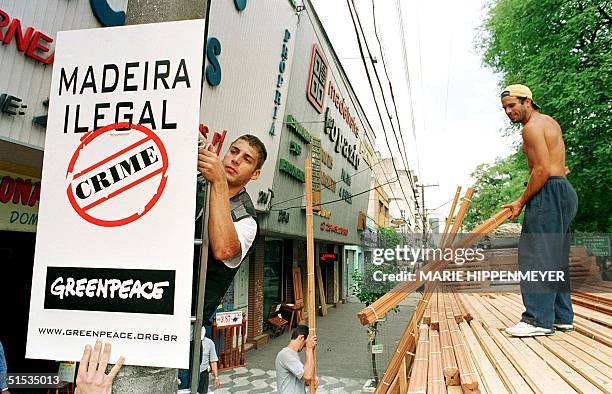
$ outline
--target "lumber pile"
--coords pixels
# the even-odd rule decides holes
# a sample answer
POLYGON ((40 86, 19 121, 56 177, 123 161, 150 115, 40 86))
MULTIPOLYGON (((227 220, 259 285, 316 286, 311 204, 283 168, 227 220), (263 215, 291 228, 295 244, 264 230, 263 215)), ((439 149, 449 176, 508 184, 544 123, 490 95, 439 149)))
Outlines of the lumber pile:
MULTIPOLYGON (((376 393, 549 393, 612 393, 612 283, 600 281, 588 281, 572 293, 574 312, 574 332, 557 332, 553 335, 530 338, 515 338, 505 334, 504 329, 518 322, 524 309, 519 292, 490 292, 487 287, 481 286, 478 293, 459 291, 458 286, 428 283, 389 363, 376 393)), ((454 240, 471 196, 470 189, 465 197, 450 234, 443 235, 444 243, 456 247, 467 247, 508 218, 508 211, 501 211, 477 228, 476 235, 454 240)), ((422 283, 407 282, 398 286, 358 315, 362 324, 367 324, 394 307, 422 283)), ((517 270, 516 249, 490 251, 486 265, 463 266, 462 269, 500 269, 511 271, 517 270)), ((571 273, 593 279, 599 276, 597 265, 584 249, 572 248, 571 273)), ((443 262, 434 261, 424 266, 426 270, 454 269, 443 262)))

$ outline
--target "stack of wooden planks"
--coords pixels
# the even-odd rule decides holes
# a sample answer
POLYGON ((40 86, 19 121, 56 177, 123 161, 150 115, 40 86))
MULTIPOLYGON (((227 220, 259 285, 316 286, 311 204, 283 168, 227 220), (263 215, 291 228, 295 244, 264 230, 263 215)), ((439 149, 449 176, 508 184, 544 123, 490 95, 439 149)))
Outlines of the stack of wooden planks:
POLYGON ((378 388, 377 392, 390 393, 546 393, 550 392, 567 393, 612 393, 612 315, 596 310, 602 306, 612 307, 612 285, 606 284, 596 293, 586 293, 578 297, 588 306, 575 304, 574 332, 557 332, 553 335, 530 338, 515 338, 506 334, 503 330, 519 321, 523 308, 520 293, 455 293, 452 288, 438 288, 432 292, 424 310, 415 335, 407 334, 414 345, 413 350, 402 349, 403 353, 414 358, 402 361, 402 368, 397 369, 390 385, 378 388))
MULTIPOLYGON (((459 291, 456 285, 444 286, 438 283, 428 283, 388 365, 376 393, 530 393, 612 393, 612 283, 599 281, 589 281, 571 294, 575 315, 573 332, 557 332, 553 335, 530 338, 515 338, 505 334, 504 329, 518 322, 524 309, 519 292, 490 292, 494 288, 480 287, 479 293, 459 291)), ((453 241, 473 193, 471 188, 465 197, 450 234, 444 236, 444 243, 455 248, 466 247, 507 219, 508 211, 501 211, 477 228, 472 237, 453 241)), ((395 306, 422 283, 399 283, 394 289, 358 314, 361 324, 369 324, 395 306)), ((485 269, 494 269, 494 265, 512 271, 517 269, 516 250, 492 251, 493 258, 485 269)), ((587 267, 573 272, 588 272, 592 280, 598 273, 594 260, 574 247, 571 264, 587 267)), ((449 268, 446 263, 433 261, 424 267, 424 271, 437 271, 449 268)), ((468 269, 479 269, 475 266, 468 269)))

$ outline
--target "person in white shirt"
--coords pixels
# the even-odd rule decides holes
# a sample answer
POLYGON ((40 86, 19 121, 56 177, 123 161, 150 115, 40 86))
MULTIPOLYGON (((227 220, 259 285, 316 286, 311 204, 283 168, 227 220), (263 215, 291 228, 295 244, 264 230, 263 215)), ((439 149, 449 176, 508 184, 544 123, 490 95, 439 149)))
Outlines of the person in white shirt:
POLYGON ((200 377, 198 387, 198 394, 208 394, 209 378, 210 371, 212 371, 214 378, 214 384, 216 389, 220 389, 220 383, 218 373, 218 357, 216 351, 214 342, 204 335, 207 333, 205 327, 202 327, 202 332, 201 336, 202 344, 202 360, 200 366, 200 377))
POLYGON ((292 331, 291 340, 287 347, 283 348, 278 354, 275 361, 277 388, 278 392, 282 394, 306 394, 306 385, 314 385, 315 391, 319 384, 319 379, 315 376, 314 351, 318 340, 316 335, 309 335, 309 328, 305 325, 299 325, 292 331), (305 363, 302 363, 298 353, 306 347, 305 363))

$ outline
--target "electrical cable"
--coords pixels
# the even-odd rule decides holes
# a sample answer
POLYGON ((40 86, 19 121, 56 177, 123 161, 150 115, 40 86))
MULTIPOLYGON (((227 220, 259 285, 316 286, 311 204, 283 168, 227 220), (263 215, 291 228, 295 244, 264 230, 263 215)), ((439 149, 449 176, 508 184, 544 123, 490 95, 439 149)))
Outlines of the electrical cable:
MULTIPOLYGON (((355 31, 359 48, 369 85, 371 90, 383 131, 386 137, 388 135, 376 97, 370 74, 365 61, 365 57, 359 36, 359 33, 353 12, 350 5, 353 0, 347 0, 347 3, 355 31)), ((410 201, 407 196, 400 181, 400 188, 406 202, 410 201)), ((391 162, 398 178, 400 177, 399 173, 395 165, 395 161, 392 158, 391 162)), ((391 124, 397 145, 400 145, 392 123, 391 124)), ((384 138, 390 152, 392 151, 390 145, 388 138, 384 138)), ((374 71, 380 84, 380 80, 376 70, 374 67, 374 71)), ((388 108, 385 108, 389 116, 388 108)), ((416 205, 418 205, 415 198, 416 205)), ((384 101, 384 94, 383 99, 384 101)))
MULTIPOLYGON (((352 195, 353 197, 367 193, 371 191, 379 188, 388 184, 397 182, 400 180, 397 178, 394 179, 386 183, 373 187, 352 195)), ((320 203, 317 203, 316 206, 320 206, 334 203, 336 202, 345 201, 344 197, 338 199, 332 200, 320 203)), ((304 205, 301 205, 297 206, 288 207, 284 208, 272 209, 269 211, 282 211, 290 209, 295 209, 300 208, 304 209, 305 207, 304 205)))

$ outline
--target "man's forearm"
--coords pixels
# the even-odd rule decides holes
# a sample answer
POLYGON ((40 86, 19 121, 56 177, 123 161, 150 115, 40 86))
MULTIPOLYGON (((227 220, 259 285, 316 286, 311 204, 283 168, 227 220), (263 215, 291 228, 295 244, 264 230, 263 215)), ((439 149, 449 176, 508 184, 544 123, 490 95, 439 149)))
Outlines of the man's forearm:
POLYGON ((521 201, 523 205, 527 203, 545 184, 549 176, 548 170, 543 167, 535 167, 532 171, 526 188, 521 197, 521 201))
POLYGON ((313 349, 308 349, 307 347, 306 351, 306 355, 304 367, 304 373, 303 377, 304 379, 307 383, 314 378, 314 353, 313 349))
POLYGON ((214 376, 217 377, 218 375, 218 371, 217 362, 212 362, 210 363, 211 369, 212 371, 214 376))
POLYGON ((211 185, 211 191, 209 213, 208 233, 210 246, 214 257, 219 260, 226 260, 240 253, 240 243, 231 216, 227 184, 221 183, 216 183, 211 185))

